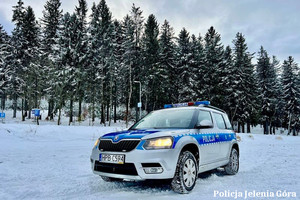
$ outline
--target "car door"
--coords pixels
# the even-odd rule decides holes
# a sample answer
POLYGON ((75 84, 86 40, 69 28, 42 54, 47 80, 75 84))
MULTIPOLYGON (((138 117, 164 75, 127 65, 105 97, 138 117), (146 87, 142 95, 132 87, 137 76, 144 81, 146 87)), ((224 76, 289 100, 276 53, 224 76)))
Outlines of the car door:
POLYGON ((220 151, 216 158, 219 160, 223 160, 227 158, 228 152, 230 149, 230 142, 232 135, 232 131, 228 130, 225 122, 224 115, 223 113, 215 112, 213 112, 213 117, 216 123, 217 128, 216 133, 217 133, 216 137, 218 138, 218 144, 220 151))
MULTIPOLYGON (((219 151, 220 151, 218 143, 218 139, 216 137, 216 133, 217 129, 214 127, 211 128, 202 128, 198 130, 198 141, 201 155, 201 163, 202 165, 209 164, 216 162, 218 158, 219 151)), ((206 110, 199 110, 198 114, 197 125, 198 123, 199 125, 202 120, 207 120, 211 122, 214 125, 212 116, 210 111, 206 110)))

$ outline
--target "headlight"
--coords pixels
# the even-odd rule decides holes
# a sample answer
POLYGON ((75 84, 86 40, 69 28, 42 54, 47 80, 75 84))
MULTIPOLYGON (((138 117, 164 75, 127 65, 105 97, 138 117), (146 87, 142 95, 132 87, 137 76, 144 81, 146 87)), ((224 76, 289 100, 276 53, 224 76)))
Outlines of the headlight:
POLYGON ((94 145, 94 148, 98 146, 100 140, 98 139, 97 139, 94 145))
POLYGON ((170 149, 172 146, 173 142, 173 138, 171 137, 164 137, 160 138, 150 139, 146 140, 146 141, 143 146, 146 150, 161 149, 170 149))

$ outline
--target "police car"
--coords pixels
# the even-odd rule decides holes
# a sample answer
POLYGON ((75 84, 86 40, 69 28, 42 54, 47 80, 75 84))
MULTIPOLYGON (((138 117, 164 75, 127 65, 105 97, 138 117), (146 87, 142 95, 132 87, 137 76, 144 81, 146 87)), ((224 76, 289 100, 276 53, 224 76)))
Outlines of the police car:
POLYGON ((91 158, 91 162, 93 173, 101 176, 103 180, 108 181, 134 180, 165 179, 170 180, 171 187, 175 192, 182 193, 188 193, 194 188, 199 173, 222 167, 224 167, 224 172, 229 175, 233 175, 237 173, 239 169, 239 148, 236 137, 227 115, 223 110, 210 106, 209 101, 202 101, 177 104, 167 104, 164 109, 151 112, 126 131, 117 132, 105 134, 97 140, 92 151, 91 158))

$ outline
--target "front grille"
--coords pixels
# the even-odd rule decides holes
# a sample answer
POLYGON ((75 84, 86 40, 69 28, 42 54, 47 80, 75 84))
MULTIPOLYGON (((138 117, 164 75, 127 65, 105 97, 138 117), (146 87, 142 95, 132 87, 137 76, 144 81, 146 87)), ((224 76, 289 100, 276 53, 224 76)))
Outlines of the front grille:
POLYGON ((117 164, 105 163, 100 163, 99 161, 95 161, 94 170, 97 171, 107 173, 119 174, 126 175, 138 175, 134 164, 132 163, 117 164))
POLYGON ((104 151, 121 152, 128 152, 136 148, 136 147, 140 141, 141 140, 122 140, 117 143, 113 143, 112 140, 108 139, 110 140, 101 139, 99 145, 99 150, 104 151))

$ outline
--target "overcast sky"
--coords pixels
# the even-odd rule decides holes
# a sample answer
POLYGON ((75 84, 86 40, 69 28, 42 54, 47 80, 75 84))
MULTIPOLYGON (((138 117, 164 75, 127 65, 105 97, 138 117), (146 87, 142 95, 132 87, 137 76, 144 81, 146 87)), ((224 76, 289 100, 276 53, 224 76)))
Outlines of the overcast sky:
MULTIPOLYGON (((237 32, 241 32, 245 35, 248 46, 251 53, 257 52, 262 44, 270 55, 275 55, 279 58, 281 62, 291 54, 300 65, 300 20, 300 0, 106 0, 114 18, 121 19, 128 13, 133 3, 142 9, 145 19, 152 13, 156 16, 161 25, 166 18, 175 30, 176 36, 184 26, 191 34, 199 34, 204 35, 210 26, 214 26, 221 35, 223 44, 232 46, 232 42, 237 32)), ((12 6, 16 5, 17 0, 0 0, 0 24, 2 24, 7 32, 10 32, 14 26, 11 22, 12 14, 12 6)), ((37 17, 41 18, 46 0, 24 0, 25 6, 32 6, 37 17)), ((61 0, 62 4, 62 8, 64 12, 72 12, 77 4, 78 0, 61 0)), ((87 0, 90 9, 93 1, 97 3, 101 0, 87 0)))

